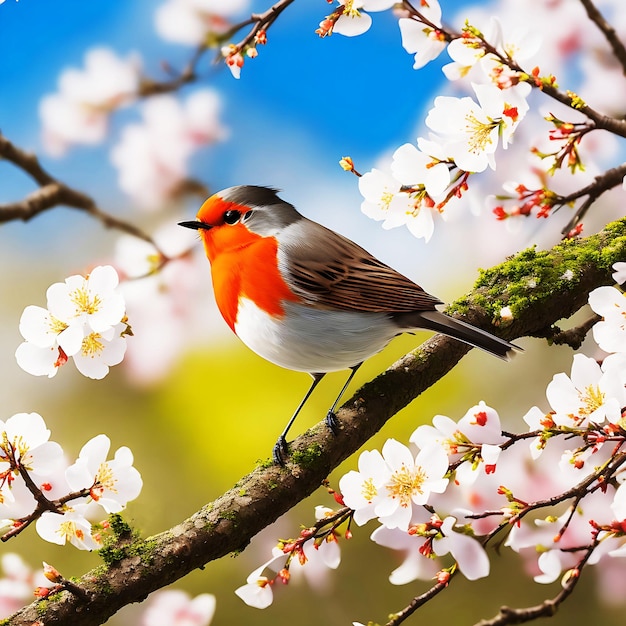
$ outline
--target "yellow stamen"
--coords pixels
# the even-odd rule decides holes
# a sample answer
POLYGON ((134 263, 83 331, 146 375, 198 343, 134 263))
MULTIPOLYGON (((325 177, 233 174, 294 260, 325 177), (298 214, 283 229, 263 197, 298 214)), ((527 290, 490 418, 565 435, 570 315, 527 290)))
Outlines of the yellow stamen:
POLYGON ((94 357, 98 356, 100 352, 104 349, 104 345, 101 340, 102 336, 98 333, 94 332, 84 338, 82 343, 81 350, 81 354, 84 356, 94 357))
POLYGON ((377 494, 377 489, 374 484, 372 478, 368 478, 363 482, 361 491, 361 495, 370 503, 377 494))
POLYGON ((391 476, 391 482, 387 487, 389 494, 392 498, 398 498, 401 506, 406 507, 410 506, 413 494, 419 494, 423 493, 423 484, 426 478, 426 474, 421 467, 410 470, 404 465, 391 476))

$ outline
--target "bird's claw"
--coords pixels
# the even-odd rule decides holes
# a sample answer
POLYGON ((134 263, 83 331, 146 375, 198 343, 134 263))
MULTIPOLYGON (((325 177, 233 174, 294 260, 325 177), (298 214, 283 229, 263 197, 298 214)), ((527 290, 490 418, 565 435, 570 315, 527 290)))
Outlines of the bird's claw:
POLYGON ((272 457, 274 464, 281 466, 285 466, 285 461, 288 455, 288 448, 286 438, 282 435, 277 441, 273 449, 272 453, 272 457))
POLYGON ((325 422, 327 426, 335 436, 339 430, 339 421, 337 417, 336 413, 331 410, 329 410, 325 418, 325 422))

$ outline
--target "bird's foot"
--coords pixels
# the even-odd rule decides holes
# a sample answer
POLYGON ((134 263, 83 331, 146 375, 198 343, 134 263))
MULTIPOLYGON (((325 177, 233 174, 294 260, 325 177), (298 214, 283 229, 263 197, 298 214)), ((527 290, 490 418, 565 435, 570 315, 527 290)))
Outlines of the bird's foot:
POLYGON ((325 421, 327 426, 334 435, 338 434, 339 428, 339 421, 337 417, 336 413, 331 410, 329 410, 326 416, 325 421))
POLYGON ((288 446, 285 437, 281 435, 277 441, 273 449, 272 457, 274 464, 281 466, 285 466, 285 461, 288 456, 288 446))

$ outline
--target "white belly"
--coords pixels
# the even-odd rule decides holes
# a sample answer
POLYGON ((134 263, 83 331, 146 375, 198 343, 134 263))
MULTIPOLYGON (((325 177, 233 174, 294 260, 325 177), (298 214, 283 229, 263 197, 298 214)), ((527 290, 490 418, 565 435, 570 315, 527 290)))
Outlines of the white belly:
POLYGON ((312 373, 323 373, 345 369, 360 363, 381 350, 399 331, 385 313, 367 313, 317 310, 300 304, 284 303, 285 315, 281 318, 275 318, 257 307, 251 300, 242 298, 239 303, 235 328, 238 337, 251 349, 266 360, 288 369, 312 373))

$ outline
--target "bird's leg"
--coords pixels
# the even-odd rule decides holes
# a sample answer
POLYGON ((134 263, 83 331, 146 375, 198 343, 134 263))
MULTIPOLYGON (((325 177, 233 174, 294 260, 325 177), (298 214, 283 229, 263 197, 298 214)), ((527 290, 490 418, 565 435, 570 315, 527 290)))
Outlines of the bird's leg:
POLYGON ((286 437, 290 428, 301 410, 315 388, 325 375, 324 373, 311 373, 313 380, 308 390, 293 414, 279 438, 273 449, 272 457, 275 464, 283 465, 288 452, 287 447, 286 437))
POLYGON ((350 368, 351 371, 349 376, 336 399, 331 407, 328 411, 325 420, 326 424, 334 435, 338 429, 338 422, 336 414, 336 408, 348 386, 362 363, 358 363, 358 364, 350 368))

